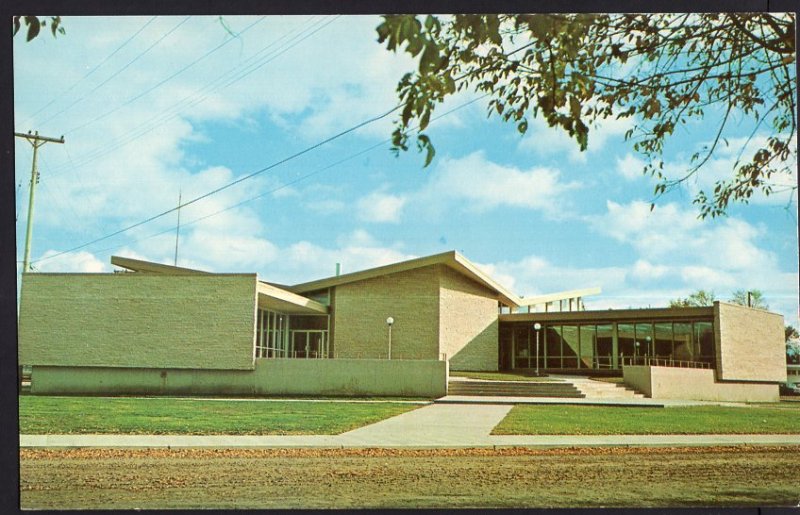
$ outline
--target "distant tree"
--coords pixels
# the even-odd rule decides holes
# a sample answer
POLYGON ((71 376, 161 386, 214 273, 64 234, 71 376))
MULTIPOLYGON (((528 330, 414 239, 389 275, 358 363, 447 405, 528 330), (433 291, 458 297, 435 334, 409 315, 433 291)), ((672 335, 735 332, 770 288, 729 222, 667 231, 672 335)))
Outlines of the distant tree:
MULTIPOLYGON (((27 32, 26 41, 30 41, 39 35, 42 28, 46 27, 48 22, 45 18, 41 18, 34 16, 13 16, 12 22, 13 24, 13 33, 15 37, 19 31, 23 22, 27 27, 27 32)), ((54 38, 59 34, 65 34, 65 30, 61 25, 61 16, 50 17, 50 27, 54 38)))
POLYGON ((800 334, 797 329, 790 325, 786 325, 785 328, 785 339, 787 342, 793 339, 800 339, 800 334))
POLYGON ((387 15, 377 29, 378 39, 390 52, 403 50, 419 62, 416 71, 403 75, 396 89, 402 107, 392 137, 395 152, 407 150, 415 132, 417 149, 426 153, 426 167, 436 153, 426 130, 436 106, 458 91, 469 90, 489 96, 488 115, 495 114, 525 134, 531 118, 543 118, 549 126, 565 131, 583 151, 587 148, 591 129, 605 119, 631 119, 633 128, 624 137, 645 159, 644 173, 656 178, 655 197, 676 187, 697 173, 721 147, 728 145, 729 128, 751 121, 756 128, 747 140, 752 142, 757 130, 764 129, 769 136, 751 156, 739 155, 726 177, 716 182, 713 191, 700 191, 694 199, 702 217, 723 215, 731 202, 747 203, 754 192, 774 193, 778 176, 791 177, 796 166, 796 113, 795 13, 759 13, 561 14, 507 14, 435 16, 387 15), (664 174, 663 148, 669 137, 706 117, 716 127, 707 144, 691 157, 691 163, 680 178, 664 174))
POLYGON ((670 300, 669 307, 695 307, 712 306, 716 298, 714 292, 701 289, 691 294, 687 297, 670 300))
MULTIPOLYGON (((750 290, 750 307, 767 310, 769 307, 765 300, 763 293, 759 290, 750 290)), ((744 290, 737 290, 732 293, 731 303, 738 304, 744 306, 748 306, 748 291, 744 290)))

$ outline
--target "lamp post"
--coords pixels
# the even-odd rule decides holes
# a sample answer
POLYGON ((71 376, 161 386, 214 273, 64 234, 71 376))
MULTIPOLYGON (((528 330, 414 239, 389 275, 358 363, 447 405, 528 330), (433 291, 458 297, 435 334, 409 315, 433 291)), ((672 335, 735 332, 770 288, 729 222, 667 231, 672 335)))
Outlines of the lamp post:
POLYGON ((648 360, 647 356, 650 354, 652 349, 651 344, 652 339, 650 335, 646 336, 646 344, 647 346, 645 352, 645 356, 646 356, 645 360, 645 364, 647 364, 647 360, 648 360))
POLYGON ((634 362, 633 364, 636 364, 638 361, 639 349, 640 343, 639 341, 635 341, 634 344, 635 345, 634 362))
POLYGON ((534 324, 534 328, 536 333, 536 374, 538 377, 539 373, 539 332, 541 328, 541 324, 537 322, 537 323, 534 324))
POLYGON ((391 316, 386 319, 386 321, 388 328, 388 359, 391 360, 391 354, 392 346, 391 342, 392 334, 392 326, 394 322, 393 316, 392 318, 391 316))

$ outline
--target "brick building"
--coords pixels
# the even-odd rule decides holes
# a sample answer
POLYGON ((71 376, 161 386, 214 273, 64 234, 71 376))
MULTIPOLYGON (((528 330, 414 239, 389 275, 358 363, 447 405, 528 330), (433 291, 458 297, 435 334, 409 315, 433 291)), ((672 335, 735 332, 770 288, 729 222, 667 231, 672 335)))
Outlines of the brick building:
POLYGON ((559 373, 624 375, 626 382, 653 397, 728 400, 777 400, 778 383, 786 381, 782 315, 718 302, 709 307, 586 311, 581 298, 599 293, 598 287, 526 298, 514 295, 457 252, 449 252, 291 286, 264 283, 254 274, 217 274, 112 256, 112 263, 127 271, 109 274, 24 274, 22 284, 19 326, 19 364, 32 368, 33 393, 341 394, 444 395, 448 369, 477 371, 522 370, 559 373))

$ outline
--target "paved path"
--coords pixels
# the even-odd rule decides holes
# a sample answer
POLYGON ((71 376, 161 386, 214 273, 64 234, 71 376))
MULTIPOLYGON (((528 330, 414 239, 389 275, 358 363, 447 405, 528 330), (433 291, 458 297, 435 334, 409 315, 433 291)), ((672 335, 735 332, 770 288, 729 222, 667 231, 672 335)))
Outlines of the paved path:
POLYGON ((674 407, 712 405, 746 407, 751 406, 744 403, 705 401, 681 400, 656 400, 649 398, 636 398, 632 397, 618 398, 571 398, 549 397, 523 397, 501 396, 471 396, 449 395, 435 400, 434 402, 440 404, 507 404, 511 405, 524 404, 551 404, 574 405, 618 406, 665 407, 674 407))
POLYGON ((485 447, 504 446, 553 447, 576 446, 681 446, 749 444, 758 445, 800 445, 800 435, 634 435, 612 436, 551 435, 533 436, 497 436, 488 434, 510 409, 512 405, 472 404, 433 404, 339 435, 265 436, 232 436, 226 435, 204 436, 176 435, 20 435, 20 446, 27 448, 54 447, 185 448, 340 448, 344 447, 429 448, 485 447))

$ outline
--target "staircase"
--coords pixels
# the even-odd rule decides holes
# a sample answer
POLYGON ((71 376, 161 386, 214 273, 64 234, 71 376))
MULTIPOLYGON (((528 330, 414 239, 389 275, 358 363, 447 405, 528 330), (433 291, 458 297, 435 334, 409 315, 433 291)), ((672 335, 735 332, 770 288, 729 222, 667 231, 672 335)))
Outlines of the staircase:
POLYGON ((585 394, 569 382, 550 382, 512 381, 452 380, 448 382, 448 395, 474 396, 539 397, 584 398, 585 394))
POLYGON ((570 382, 588 399, 606 399, 645 398, 644 395, 629 387, 622 383, 612 383, 599 381, 595 381, 590 379, 577 379, 570 382))

